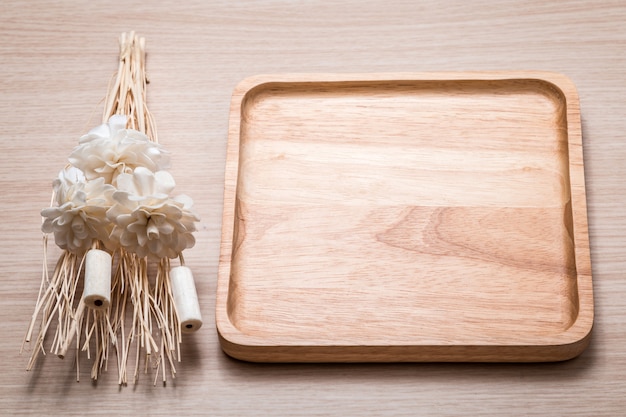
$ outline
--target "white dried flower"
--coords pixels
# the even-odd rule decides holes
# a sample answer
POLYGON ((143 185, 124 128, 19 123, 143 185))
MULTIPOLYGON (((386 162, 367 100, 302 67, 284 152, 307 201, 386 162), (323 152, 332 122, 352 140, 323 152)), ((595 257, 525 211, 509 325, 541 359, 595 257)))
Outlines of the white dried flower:
POLYGON ((69 158, 70 163, 84 172, 87 179, 104 178, 106 183, 115 185, 117 176, 122 173, 130 173, 137 167, 144 167, 154 172, 168 168, 171 155, 158 144, 153 142, 144 134, 136 130, 125 128, 127 118, 123 115, 116 115, 111 117, 107 123, 98 126, 79 139, 80 145, 74 149, 69 158))
POLYGON ((41 229, 45 233, 54 233, 56 245, 73 253, 82 253, 90 248, 95 239, 107 243, 112 226, 106 217, 106 210, 112 205, 112 196, 115 188, 109 184, 105 184, 104 179, 101 178, 87 182, 82 171, 70 166, 60 172, 58 177, 53 183, 56 206, 42 210, 41 215, 45 218, 41 229))
POLYGON ((153 172, 143 167, 136 167, 132 174, 124 173, 117 177, 118 190, 113 194, 114 204, 107 212, 107 216, 114 226, 111 236, 117 240, 127 251, 134 253, 141 257, 150 256, 175 258, 184 250, 193 246, 195 242, 192 232, 195 231, 195 222, 199 220, 191 211, 192 200, 188 196, 169 197, 169 193, 175 188, 174 178, 166 171, 153 172))

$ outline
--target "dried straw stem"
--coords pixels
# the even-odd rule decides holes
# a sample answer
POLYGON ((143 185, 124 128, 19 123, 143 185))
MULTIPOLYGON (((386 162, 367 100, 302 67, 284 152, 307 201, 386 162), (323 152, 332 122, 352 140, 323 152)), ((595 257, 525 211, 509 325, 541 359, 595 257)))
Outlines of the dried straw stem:
POLYGON ((27 369, 31 371, 39 354, 45 355, 44 341, 48 330, 55 320, 56 324, 55 334, 51 346, 52 352, 63 359, 79 327, 78 323, 81 322, 84 305, 77 300, 81 297, 76 297, 79 278, 83 268, 84 256, 79 256, 67 251, 63 252, 58 261, 51 278, 47 272, 47 252, 46 248, 47 238, 44 236, 44 271, 42 275, 41 289, 39 295, 23 345, 32 340, 32 335, 38 318, 40 317, 40 327, 27 369))
POLYGON ((109 90, 105 102, 103 117, 105 123, 112 115, 121 114, 128 116, 128 127, 145 133, 152 141, 158 142, 155 123, 147 107, 146 94, 146 88, 148 81, 146 67, 145 39, 137 37, 133 31, 129 34, 123 33, 120 37, 120 50, 119 67, 114 77, 113 83, 109 85, 109 90))

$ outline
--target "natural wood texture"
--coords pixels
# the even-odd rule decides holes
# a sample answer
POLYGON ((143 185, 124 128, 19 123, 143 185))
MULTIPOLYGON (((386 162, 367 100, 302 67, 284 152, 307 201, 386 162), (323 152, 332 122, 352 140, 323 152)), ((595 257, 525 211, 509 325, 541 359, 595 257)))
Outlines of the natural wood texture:
POLYGON ((593 306, 578 96, 572 82, 556 73, 485 73, 342 75, 284 75, 256 77, 243 81, 235 91, 231 109, 221 259, 217 299, 217 325, 225 350, 234 357, 255 361, 546 361, 570 359, 586 347, 593 320, 593 306))
MULTIPOLYGON (((180 2, 42 0, 35 2, 8 0, 0 2, 0 168, 1 209, 0 272, 0 415, 130 415, 299 416, 303 415, 468 416, 620 416, 626 408, 626 188, 625 100, 626 96, 626 5, 622 0, 508 1, 460 0, 263 2, 195 0, 180 2), (555 71, 572 78, 580 97, 595 311, 592 339, 587 349, 575 359, 559 363, 523 364, 407 363, 395 364, 256 364, 232 360, 222 352, 214 325, 229 107, 234 88, 243 78, 264 73, 369 73, 529 69, 555 71), (185 252, 185 260, 195 276, 204 326, 196 333, 183 336, 182 361, 177 367, 177 377, 165 387, 152 387, 152 373, 140 376, 139 386, 118 389, 114 364, 93 386, 89 381, 90 365, 80 367, 81 382, 76 384, 72 353, 64 361, 50 354, 31 372, 25 372, 29 354, 18 355, 35 300, 41 269, 40 210, 50 202, 51 182, 82 134, 100 122, 108 82, 117 64, 119 34, 131 30, 146 38, 149 91, 147 99, 158 128, 159 142, 172 153, 172 174, 177 180, 177 192, 191 195, 201 220, 195 248, 185 252)), ((50 262, 59 254, 51 244, 50 262)))

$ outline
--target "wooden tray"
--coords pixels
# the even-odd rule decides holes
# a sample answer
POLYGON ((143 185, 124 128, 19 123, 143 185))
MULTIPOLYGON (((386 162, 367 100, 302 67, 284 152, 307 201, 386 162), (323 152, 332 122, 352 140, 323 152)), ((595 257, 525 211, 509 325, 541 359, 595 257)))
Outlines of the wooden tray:
POLYGON ((293 75, 259 76, 244 80, 233 92, 226 169, 222 243, 215 318, 223 351, 239 359, 268 362, 369 361, 552 361, 573 358, 587 346, 593 320, 593 305, 578 97, 574 85, 563 75, 540 72, 493 72, 350 75, 293 75))

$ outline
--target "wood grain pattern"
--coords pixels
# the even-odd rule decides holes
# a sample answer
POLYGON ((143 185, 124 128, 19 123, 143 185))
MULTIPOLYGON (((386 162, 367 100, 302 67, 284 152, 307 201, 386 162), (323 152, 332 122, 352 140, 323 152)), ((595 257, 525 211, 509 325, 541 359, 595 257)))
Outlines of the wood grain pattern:
POLYGON ((571 359, 586 347, 593 320, 593 308, 582 158, 578 96, 570 80, 555 73, 494 73, 262 76, 243 81, 233 96, 227 165, 222 247, 216 319, 224 349, 237 358, 258 361, 545 361, 571 359))
MULTIPOLYGON (((192 0, 181 2, 42 0, 35 2, 5 0, 0 3, 0 233, 0 359, 0 415, 12 416, 155 415, 273 416, 368 415, 391 416, 620 416, 626 408, 626 188, 625 100, 626 69, 626 5, 622 0, 504 1, 419 0, 263 1, 192 0), (579 357, 566 362, 533 364, 428 363, 342 364, 256 364, 232 360, 221 351, 214 323, 229 105, 234 86, 251 75, 267 73, 376 73, 531 69, 566 73, 576 84, 580 97, 595 311, 590 345, 579 357), (185 253, 186 263, 193 270, 205 325, 194 335, 185 335, 177 377, 165 387, 152 387, 153 369, 140 376, 139 386, 120 390, 116 384, 116 369, 109 369, 96 384, 89 383, 89 365, 80 367, 81 382, 76 384, 72 353, 63 361, 49 355, 31 372, 24 372, 29 355, 18 353, 38 290, 41 267, 40 209, 49 203, 52 180, 81 135, 97 123, 108 82, 117 65, 117 37, 132 29, 147 39, 148 103, 155 117, 161 142, 172 154, 172 175, 177 179, 177 191, 193 196, 200 221, 196 246, 185 253)), ((391 229, 384 239, 409 248, 391 229)), ((407 227, 417 221, 406 212, 407 227)), ((395 212, 378 213, 382 221, 395 212)))

